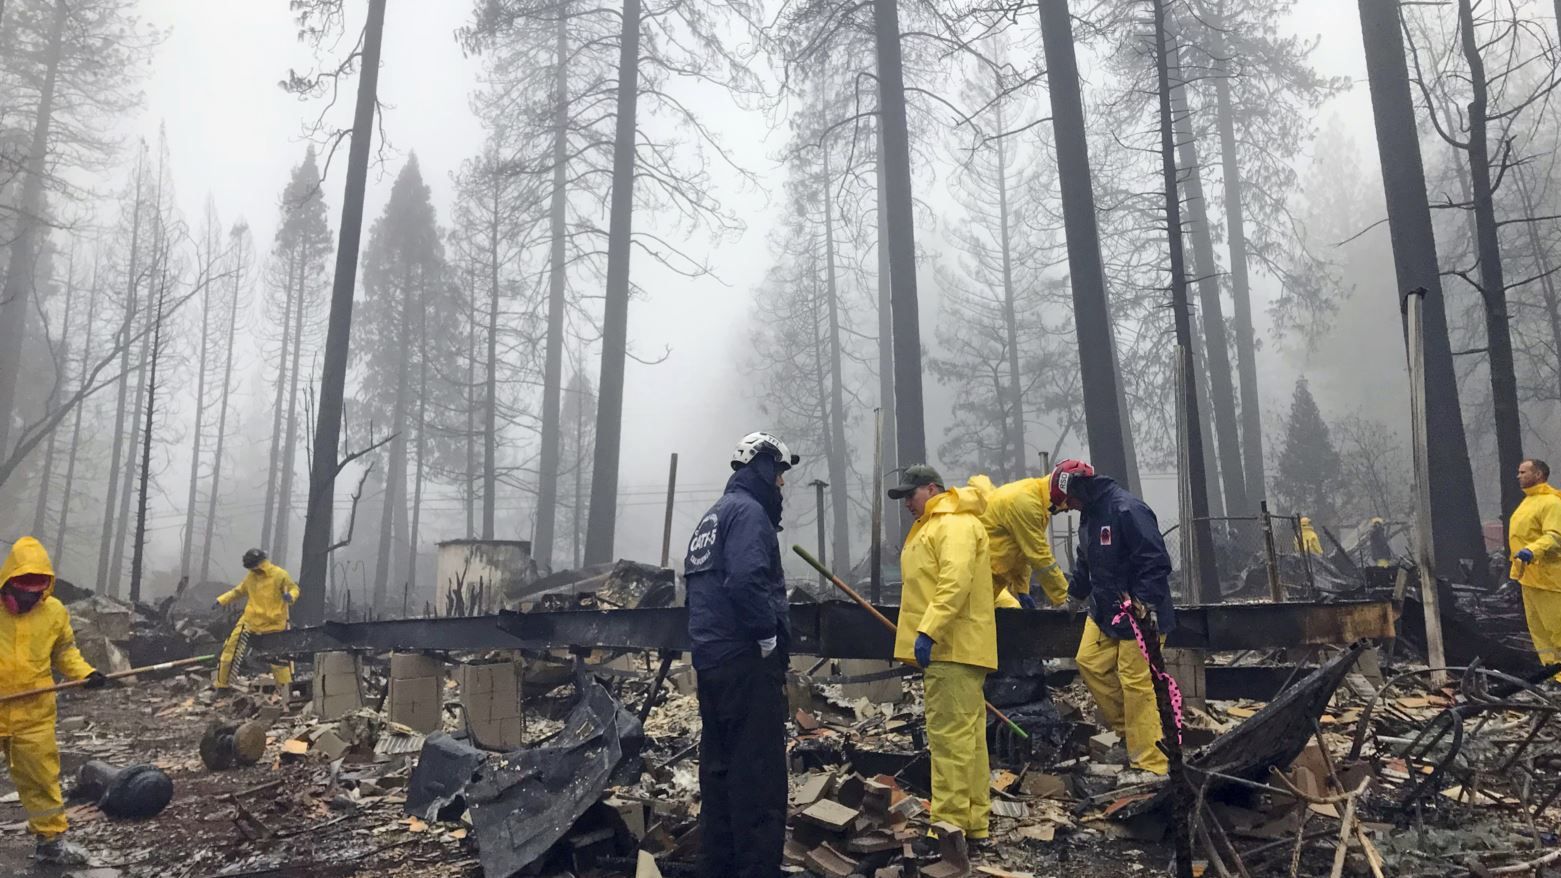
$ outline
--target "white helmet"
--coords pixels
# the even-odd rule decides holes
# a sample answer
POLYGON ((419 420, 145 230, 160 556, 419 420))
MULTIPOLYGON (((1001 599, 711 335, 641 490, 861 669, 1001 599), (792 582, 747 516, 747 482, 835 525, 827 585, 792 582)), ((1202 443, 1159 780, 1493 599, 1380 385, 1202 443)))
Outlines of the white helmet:
POLYGON ((800 463, 800 457, 792 453, 783 441, 771 433, 760 431, 748 434, 739 441, 732 455, 731 466, 734 472, 747 464, 760 454, 768 454, 774 457, 779 463, 782 471, 800 463))

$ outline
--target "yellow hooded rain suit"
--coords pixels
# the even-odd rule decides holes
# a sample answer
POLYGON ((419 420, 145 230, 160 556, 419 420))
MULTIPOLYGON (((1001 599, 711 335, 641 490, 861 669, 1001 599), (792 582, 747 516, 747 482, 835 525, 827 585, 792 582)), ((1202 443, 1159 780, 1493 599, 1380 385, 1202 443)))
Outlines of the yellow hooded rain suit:
POLYGON ((1049 483, 1045 478, 1024 479, 996 487, 988 476, 976 475, 967 484, 982 496, 986 504, 980 518, 988 533, 994 588, 1007 591, 1016 597, 1029 592, 1032 569, 1037 573, 1047 600, 1054 606, 1061 606, 1067 599, 1067 580, 1050 547, 1049 483))
MULTIPOLYGON (((225 606, 242 597, 247 599, 243 613, 224 645, 220 658, 215 683, 217 689, 229 688, 233 664, 242 662, 241 646, 247 646, 247 634, 261 634, 278 632, 288 628, 289 604, 301 594, 299 587, 286 571, 266 560, 250 571, 238 586, 218 597, 218 602, 225 606)), ((278 687, 285 687, 293 681, 291 664, 270 666, 278 687)))
MULTIPOLYGON (((19 575, 42 574, 50 577, 50 585, 42 600, 26 613, 14 614, 0 607, 0 696, 53 685, 55 672, 70 680, 84 679, 94 671, 77 649, 68 610, 53 594, 54 570, 45 548, 33 537, 18 538, 0 569, 0 585, 19 575)), ((60 835, 68 828, 59 778, 61 765, 55 733, 56 697, 52 692, 0 703, 0 748, 28 820, 28 828, 44 840, 60 835)))
POLYGON ((1298 549, 1314 556, 1322 556, 1324 552, 1320 539, 1309 517, 1304 516, 1300 517, 1300 535, 1298 549))
POLYGON ((932 788, 931 819, 960 826, 970 838, 988 838, 990 769, 987 749, 983 686, 986 675, 997 668, 994 593, 986 529, 979 518, 984 505, 979 491, 969 488, 953 488, 933 497, 910 530, 901 553, 902 593, 895 650, 897 660, 915 663, 914 644, 919 632, 933 638, 932 664, 925 669, 925 717, 931 760, 932 788))
POLYGON ((1509 551, 1513 559, 1509 576, 1521 584, 1526 618, 1532 641, 1542 664, 1561 662, 1561 492, 1546 482, 1524 489, 1525 498, 1511 516, 1509 523, 1509 551), (1514 556, 1525 547, 1533 552, 1534 560, 1525 565, 1514 556))

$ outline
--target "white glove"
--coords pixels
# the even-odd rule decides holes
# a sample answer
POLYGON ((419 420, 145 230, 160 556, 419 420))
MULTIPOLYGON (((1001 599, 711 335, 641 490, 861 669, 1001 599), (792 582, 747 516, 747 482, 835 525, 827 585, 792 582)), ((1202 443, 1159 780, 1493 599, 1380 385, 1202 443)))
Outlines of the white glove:
POLYGON ((761 653, 761 658, 768 658, 776 650, 778 643, 777 636, 773 636, 760 640, 758 643, 761 653))

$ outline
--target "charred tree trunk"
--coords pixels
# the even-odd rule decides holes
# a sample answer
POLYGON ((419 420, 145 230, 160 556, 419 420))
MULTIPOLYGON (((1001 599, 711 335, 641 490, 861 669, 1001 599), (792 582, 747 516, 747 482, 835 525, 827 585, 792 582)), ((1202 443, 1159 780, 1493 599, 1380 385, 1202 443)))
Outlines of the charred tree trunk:
MULTIPOLYGON (((200 569, 200 583, 209 581, 215 521, 220 491, 235 344, 244 255, 239 248, 234 254, 235 266, 232 299, 230 304, 225 359, 210 488, 200 569)), ((242 248, 242 237, 236 243, 236 247, 242 248)))
POLYGON ((832 550, 837 564, 848 570, 851 564, 848 478, 840 311, 835 256, 834 218, 830 188, 829 150, 826 144, 824 149, 822 198, 825 215, 825 248, 827 295, 828 354, 830 371, 828 424, 831 450, 828 463, 830 477, 833 524, 832 550))
POLYGON ((290 334, 291 358, 286 414, 286 420, 274 534, 273 554, 280 565, 288 562, 289 537, 299 424, 299 399, 301 356, 304 327, 304 315, 307 298, 306 281, 304 276, 305 262, 300 253, 298 260, 299 266, 295 281, 294 323, 290 334))
POLYGON ((885 174, 885 215, 890 264, 897 457, 902 465, 927 462, 923 400, 920 335, 915 254, 914 211, 897 0, 874 0, 874 25, 885 174))
MULTIPOLYGON (((416 581, 418 573, 417 563, 422 499, 424 483, 427 425, 428 359, 428 343, 426 327, 426 301, 421 294, 418 305, 419 329, 418 397, 416 420, 417 439, 416 446, 416 463, 413 481, 412 502, 410 509, 410 526, 407 541, 407 564, 402 583, 403 595, 410 591, 412 583, 416 581)), ((404 598, 403 613, 408 610, 404 598)), ((420 292, 426 294, 426 288, 420 292)))
POLYGON ((607 563, 614 559, 619 460, 621 440, 624 377, 627 348, 627 323, 633 190, 636 156, 636 121, 641 0, 624 0, 620 52, 606 290, 603 322, 601 371, 598 386, 598 409, 591 495, 584 562, 588 564, 607 563))
POLYGON ((369 0, 364 36, 354 123, 349 154, 336 266, 324 353, 310 479, 310 488, 299 581, 303 590, 299 608, 300 621, 306 624, 323 620, 328 559, 333 531, 333 509, 349 351, 351 323, 367 173, 375 112, 386 0, 369 0))
MULTIPOLYGON (((68 263, 64 315, 60 331, 61 337, 58 369, 49 398, 48 408, 52 411, 59 403, 59 391, 64 385, 69 372, 71 320, 75 295, 74 252, 73 248, 68 263)), ((36 535, 45 532, 47 516, 53 478, 58 430, 50 431, 45 447, 32 533, 36 535)))
POLYGON ((148 376, 137 503, 137 515, 131 563, 131 575, 129 589, 129 600, 132 605, 141 603, 150 474, 150 461, 158 384, 158 367, 161 356, 164 313, 168 282, 168 252, 163 253, 163 268, 154 310, 150 364, 148 376))
MULTIPOLYGON (((495 539, 497 479, 497 377, 498 361, 497 350, 498 316, 500 304, 500 289, 496 259, 490 267, 486 344, 484 409, 484 430, 482 535, 485 540, 495 539)), ((490 245, 496 249, 497 241, 490 241, 490 245)))
POLYGON ((1188 229, 1193 245, 1194 268, 1202 313, 1202 334, 1220 475, 1226 515, 1242 515, 1249 513, 1242 468, 1242 452, 1237 424, 1235 394, 1212 235, 1202 178, 1199 150, 1193 128, 1176 37, 1169 33, 1166 38, 1173 43, 1172 114, 1183 169, 1188 213, 1188 229))
POLYGON ((289 357, 295 304, 299 301, 297 282, 301 260, 296 246, 289 256, 284 306, 281 349, 278 356, 278 372, 274 394, 273 418, 262 523, 261 546, 270 553, 275 551, 273 536, 276 518, 278 483, 281 472, 285 393, 288 385, 289 357))
MULTIPOLYGON (((996 141, 1000 224, 1000 239, 1003 279, 1003 312, 1007 353, 1007 387, 1003 393, 1008 411, 1004 440, 1010 453, 1005 463, 1007 481, 1020 478, 1026 470, 1026 455, 1023 400, 1019 359, 1016 304, 1012 267, 1012 248, 1009 218, 1006 140, 1000 137, 996 141)), ((1000 104, 996 109, 997 131, 1006 131, 1000 104)), ((997 94, 1003 90, 1000 76, 997 82, 997 94)))
POLYGON ((574 490, 572 508, 573 526, 572 550, 573 568, 581 568, 583 561, 582 551, 584 534, 583 529, 584 479, 584 442, 585 406, 583 398, 576 406, 575 443, 573 466, 574 490))
MULTIPOLYGON (((60 560, 67 557, 68 520, 73 493, 77 460, 79 454, 84 405, 78 404, 72 414, 73 419, 57 533, 53 548, 60 560)), ((92 352, 92 334, 95 326, 100 290, 95 263, 91 290, 89 294, 88 311, 79 361, 79 375, 82 386, 86 383, 92 352)))
MULTIPOLYGON (((543 381, 542 429, 539 461, 536 533, 533 549, 539 564, 551 568, 555 528, 561 440, 560 424, 566 283, 567 133, 569 121, 567 3, 561 3, 556 29, 554 123, 552 150, 553 175, 550 205, 550 248, 548 312, 543 381)), ((637 48, 634 56, 625 55, 621 63, 637 63, 637 48)), ((615 167, 614 198, 618 189, 615 167)), ((619 102, 621 112, 624 96, 620 91, 619 102)))
MULTIPOLYGON (((149 359, 152 352, 153 335, 144 335, 136 359, 136 387, 130 427, 129 446, 131 450, 125 468, 124 481, 120 487, 120 504, 112 554, 112 562, 108 583, 110 596, 119 597, 132 509, 132 500, 137 485, 139 461, 137 451, 143 443, 141 428, 147 401, 149 359)), ((166 256, 163 243, 164 232, 160 229, 155 239, 153 268, 148 274, 161 273, 166 270, 162 263, 166 256)), ((158 328, 154 323, 158 300, 149 294, 146 304, 145 332, 154 334, 158 328)), ((159 217, 161 202, 159 197, 159 217)))
POLYGON ((195 539, 196 510, 198 499, 200 451, 202 446, 206 395, 206 377, 208 366, 211 300, 210 278, 213 272, 215 244, 208 215, 206 234, 206 262, 202 276, 206 285, 201 294, 201 321, 194 431, 186 509, 186 519, 183 533, 180 572, 181 577, 189 577, 195 539))
MULTIPOLYGON (((819 425, 825 460, 831 465, 838 451, 834 443, 830 417, 828 332, 827 314, 829 309, 827 286, 821 289, 819 280, 820 268, 817 242, 813 240, 810 250, 809 278, 811 283, 811 294, 808 301, 809 310, 808 325, 810 330, 813 395, 816 405, 814 420, 819 425)), ((822 480, 814 480, 819 492, 819 501, 815 507, 818 516, 819 550, 823 552, 824 521, 826 510, 822 501, 822 480)))
POLYGON ((1468 107, 1469 130, 1468 153, 1481 292, 1485 313, 1500 486, 1501 520, 1506 522, 1524 496, 1514 477, 1523 455, 1516 377, 1498 225, 1495 212, 1488 130, 1488 80, 1474 25, 1471 0, 1458 0, 1462 50, 1470 71, 1471 97, 1468 107))
MULTIPOLYGON (((104 519, 100 541, 97 571, 98 590, 106 590, 108 580, 123 455, 125 447, 125 432, 129 384, 131 340, 135 326, 135 317, 139 310, 137 257, 139 253, 143 178, 144 151, 138 158, 132 224, 131 243, 127 269, 128 283, 124 316, 117 339, 121 346, 116 401, 116 411, 107 490, 104 501, 104 519)), ((117 597, 117 593, 108 590, 108 595, 117 597)))
MULTIPOLYGON (((886 473, 893 473, 899 469, 894 378, 894 354, 892 304, 892 275, 888 244, 886 175, 882 134, 883 127, 880 119, 877 129, 877 160, 875 164, 877 197, 877 315, 878 319, 877 360, 881 414, 881 466, 886 473)), ((899 538, 904 526, 904 515, 891 512, 882 516, 883 544, 897 547, 902 542, 899 538)))
POLYGON ((1390 0, 1359 0, 1361 24, 1401 307, 1408 292, 1424 289, 1425 405, 1429 427, 1428 466, 1438 576, 1461 578, 1460 559, 1482 559, 1485 554, 1451 351, 1433 227, 1428 202, 1397 2, 1390 0))
POLYGON ((1213 80, 1223 173, 1224 199, 1233 300, 1240 402, 1243 475, 1247 503, 1246 514, 1250 514, 1267 495, 1256 360, 1244 210, 1244 185, 1239 167, 1230 84, 1229 60, 1221 29, 1216 27, 1213 80))
POLYGON ((1091 460, 1097 471, 1119 480, 1136 491, 1138 480, 1136 466, 1131 465, 1131 426, 1125 416, 1101 253, 1075 47, 1067 0, 1039 0, 1039 16, 1047 70, 1059 183, 1065 227, 1084 406, 1091 460))
POLYGON ((1558 292, 1550 264, 1535 221, 1539 214, 1524 168, 1517 168, 1514 172, 1526 222, 1522 223, 1536 263, 1535 274, 1539 275, 1544 308, 1551 339, 1552 355, 1547 358, 1552 369, 1551 384, 1557 399, 1561 401, 1561 296, 1558 292))
POLYGON ((63 34, 68 15, 66 0, 56 0, 49 38, 48 62, 43 81, 21 188, 21 196, 0 305, 0 450, 10 451, 10 430, 16 415, 15 396, 27 328, 32 319, 40 227, 43 223, 45 163, 49 144, 63 34))
POLYGON ((1171 277, 1170 283, 1176 335, 1183 372, 1186 377, 1183 405, 1188 453, 1187 460, 1192 522, 1183 522, 1184 530, 1190 528, 1194 542, 1196 570, 1187 571, 1190 596, 1199 603, 1217 600, 1220 593, 1213 547, 1206 476, 1203 457, 1203 429, 1193 385, 1197 373, 1193 359, 1191 307, 1185 270, 1171 98, 1170 57, 1172 42, 1167 26, 1164 0, 1152 0, 1156 46, 1162 166, 1171 277))
POLYGON ((465 500, 466 522, 465 536, 469 539, 476 536, 476 495, 478 487, 476 440, 478 401, 478 387, 476 379, 476 367, 478 356, 478 311, 473 278, 468 274, 466 288, 468 299, 468 333, 465 412, 466 418, 466 461, 465 500))
POLYGON ((399 535, 404 538, 408 447, 407 397, 409 388, 410 324, 412 317, 411 270, 403 275, 401 314, 397 347, 402 352, 397 371, 397 384, 392 416, 395 437, 389 445, 389 459, 377 563, 371 604, 378 613, 385 611, 389 587, 394 578, 393 569, 395 558, 393 548, 399 535))

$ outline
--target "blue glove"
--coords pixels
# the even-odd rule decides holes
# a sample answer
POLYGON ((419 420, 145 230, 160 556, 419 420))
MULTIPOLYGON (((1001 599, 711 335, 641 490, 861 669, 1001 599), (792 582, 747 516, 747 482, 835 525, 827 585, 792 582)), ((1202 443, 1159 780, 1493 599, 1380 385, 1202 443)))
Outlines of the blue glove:
POLYGON ((1032 595, 1028 593, 1022 593, 1016 597, 1022 608, 1029 610, 1033 610, 1037 609, 1037 603, 1032 595))
POLYGON ((1534 559, 1534 553, 1528 548, 1523 548, 1516 553, 1516 558, 1526 564, 1528 563, 1532 563, 1534 559))
POLYGON ((934 640, 925 633, 918 633, 914 646, 914 652, 917 663, 924 669, 928 667, 932 661, 932 650, 935 644, 934 640))

